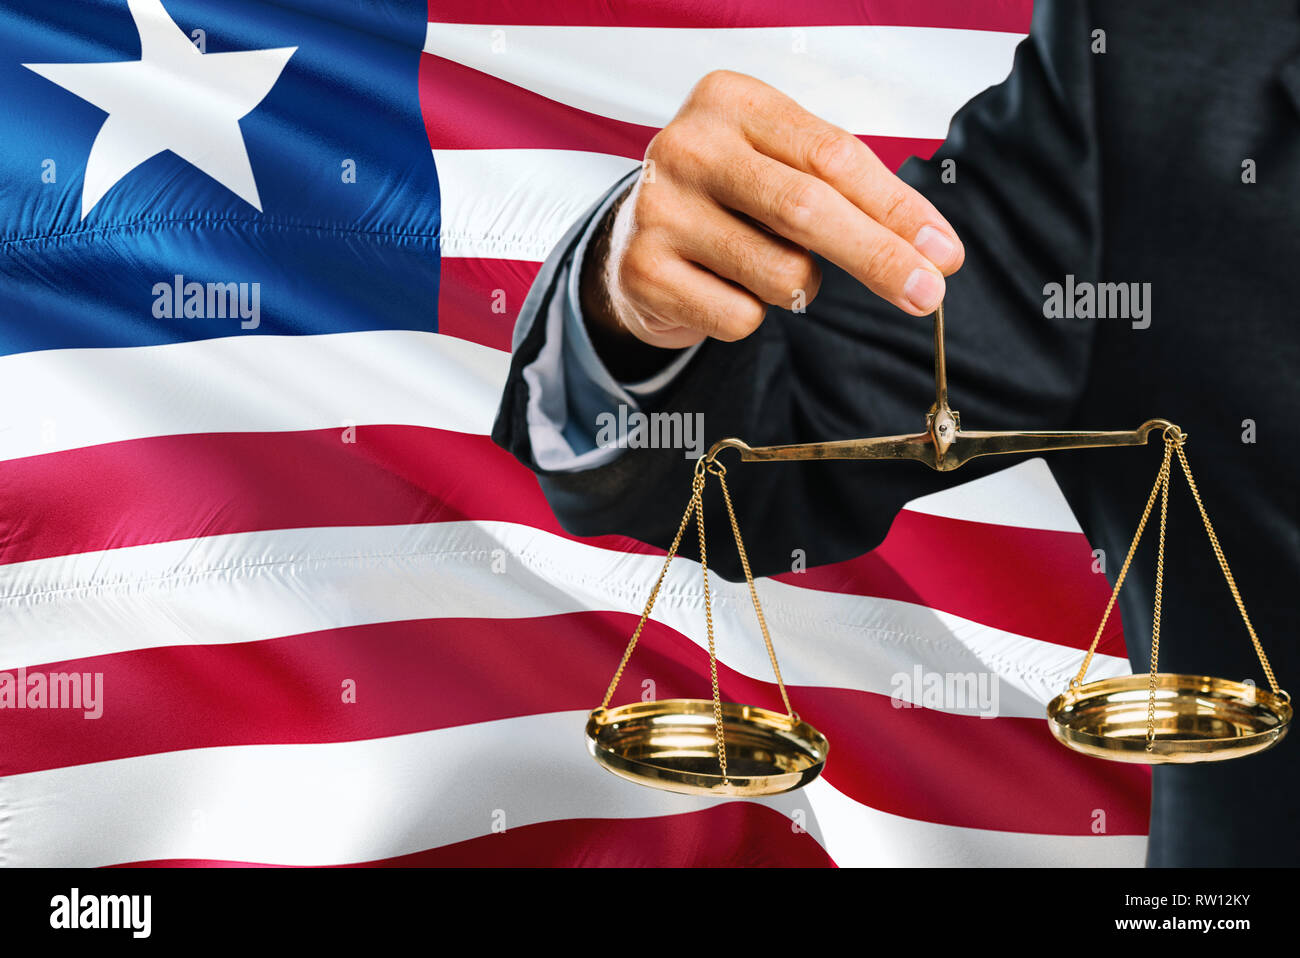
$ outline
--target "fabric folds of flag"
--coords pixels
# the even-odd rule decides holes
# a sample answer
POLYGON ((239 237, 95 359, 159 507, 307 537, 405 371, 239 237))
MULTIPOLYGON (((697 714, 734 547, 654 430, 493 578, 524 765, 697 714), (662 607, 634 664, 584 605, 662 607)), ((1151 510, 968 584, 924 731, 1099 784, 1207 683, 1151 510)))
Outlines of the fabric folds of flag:
MULTIPOLYGON (((660 793, 611 777, 587 757, 581 735, 663 558, 657 549, 616 536, 580 539, 559 528, 531 474, 489 441, 515 314, 551 245, 594 198, 631 167, 694 81, 714 67, 757 74, 863 138, 891 164, 933 151, 962 102, 1006 75, 1030 4, 853 0, 540 4, 534 0, 404 3, 107 0, 74 5, 10 5, 0 16, 0 66, 9 95, 0 128, 0 682, 0 861, 8 865, 1141 865, 1145 853, 1150 775, 1061 750, 1047 732, 1042 708, 1075 671, 1109 589, 1045 463, 1036 460, 907 504, 878 548, 854 560, 761 580, 758 585, 799 711, 834 742, 825 776, 803 791, 764 800, 715 801, 660 793), (933 676, 985 676, 996 701, 931 696, 933 676)), ((698 698, 709 688, 698 567, 677 561, 622 688, 698 698)), ((715 612, 723 696, 765 706, 778 702, 743 584, 718 583, 715 612)), ((1118 625, 1104 637, 1093 675, 1129 672, 1118 625)))

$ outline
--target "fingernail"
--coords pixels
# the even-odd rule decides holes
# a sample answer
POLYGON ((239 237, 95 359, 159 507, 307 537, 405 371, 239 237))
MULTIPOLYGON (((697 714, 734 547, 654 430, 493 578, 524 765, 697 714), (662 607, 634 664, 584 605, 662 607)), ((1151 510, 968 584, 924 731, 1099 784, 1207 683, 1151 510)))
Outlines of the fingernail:
POLYGON ((950 238, 937 228, 927 225, 921 228, 917 234, 913 245, 918 251, 937 266, 941 267, 953 259, 956 252, 956 245, 950 238))
POLYGON ((944 282, 938 274, 923 268, 917 268, 910 274, 903 288, 904 297, 919 311, 926 313, 933 311, 942 299, 944 291, 944 282))

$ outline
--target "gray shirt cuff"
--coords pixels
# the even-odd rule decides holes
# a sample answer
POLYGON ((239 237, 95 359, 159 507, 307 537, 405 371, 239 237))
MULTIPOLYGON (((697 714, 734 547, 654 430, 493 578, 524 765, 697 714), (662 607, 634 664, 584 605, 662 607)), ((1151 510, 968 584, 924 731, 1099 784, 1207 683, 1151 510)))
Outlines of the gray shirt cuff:
POLYGON ((629 415, 655 403, 657 396, 673 382, 694 355, 700 344, 684 349, 669 364, 648 379, 630 384, 616 381, 598 355, 589 337, 581 311, 579 281, 587 247, 604 217, 624 190, 615 188, 594 211, 571 256, 567 257, 555 275, 556 290, 545 315, 537 319, 546 323, 545 341, 535 361, 521 371, 529 393, 527 415, 530 443, 538 468, 549 471, 572 472, 599 467, 618 457, 643 426, 637 425, 610 442, 607 422, 628 422, 629 415))

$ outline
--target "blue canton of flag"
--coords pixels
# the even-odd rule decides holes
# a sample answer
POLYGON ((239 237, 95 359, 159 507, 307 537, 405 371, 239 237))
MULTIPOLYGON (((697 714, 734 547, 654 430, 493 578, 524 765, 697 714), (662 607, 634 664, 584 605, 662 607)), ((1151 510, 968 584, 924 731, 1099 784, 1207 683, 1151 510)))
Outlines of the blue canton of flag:
POLYGON ((132 0, 128 2, 38 4, 39 16, 11 5, 0 14, 0 65, 7 102, 0 119, 0 236, 7 253, 0 261, 1 354, 65 347, 148 345, 236 335, 328 333, 370 329, 436 329, 439 210, 438 181, 420 113, 418 76, 427 12, 423 3, 357 3, 335 0, 281 4, 132 0))

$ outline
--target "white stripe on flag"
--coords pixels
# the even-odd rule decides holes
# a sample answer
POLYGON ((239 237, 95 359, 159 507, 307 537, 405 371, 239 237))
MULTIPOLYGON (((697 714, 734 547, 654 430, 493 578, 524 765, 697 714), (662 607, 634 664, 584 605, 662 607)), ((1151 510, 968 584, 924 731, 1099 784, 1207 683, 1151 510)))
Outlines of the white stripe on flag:
MULTIPOLYGON (((585 752, 581 733, 586 712, 564 711, 355 742, 217 747, 149 755, 10 776, 4 782, 11 825, 0 848, 3 865, 82 867, 175 858, 309 865, 363 862, 395 857, 491 833, 495 810, 505 811, 507 828, 574 818, 632 818, 678 814, 708 807, 709 799, 665 793, 622 781, 597 766, 585 752)), ((1142 865, 1145 836, 1062 836, 981 830, 912 820, 857 804, 822 780, 800 791, 760 801, 786 815, 805 810, 803 825, 841 865, 944 866, 1142 865)))
POLYGON ((975 94, 1007 77, 1020 34, 958 29, 852 25, 791 28, 679 28, 492 25, 429 23, 424 52, 444 57, 588 113, 654 128, 662 127, 675 113, 693 84, 714 68, 750 74, 784 91, 808 110, 855 134, 942 139, 953 114, 975 94), (494 41, 494 33, 504 39, 504 48, 494 41))
POLYGON ((539 149, 486 149, 482 150, 434 150, 441 196, 440 250, 443 256, 542 261, 575 220, 623 175, 640 164, 629 158, 591 152, 539 149))
POLYGON ((420 331, 380 330, 305 336, 239 336, 157 346, 49 350, 0 356, 0 460, 144 437, 195 433, 307 430, 370 423, 411 424, 484 435, 490 433, 510 361, 507 353, 458 338, 420 331))
POLYGON ((1082 529, 1045 460, 1037 457, 1007 469, 911 500, 905 507, 910 511, 959 520, 1082 534, 1082 529))

